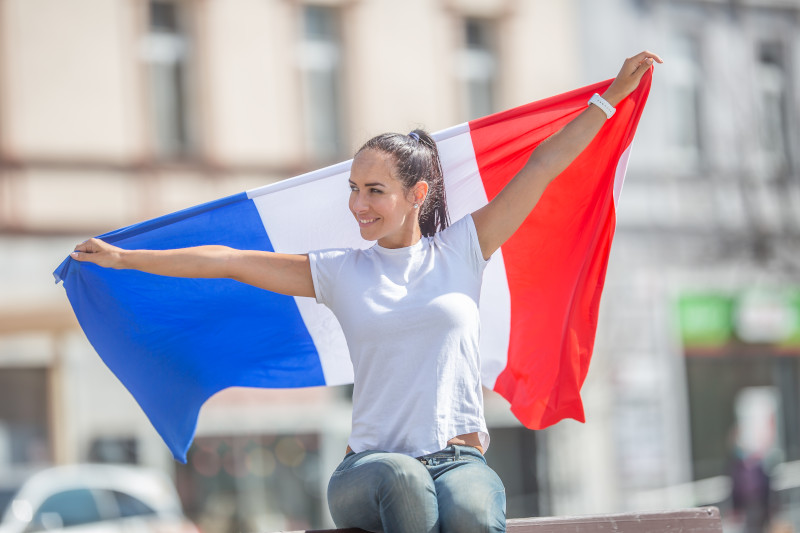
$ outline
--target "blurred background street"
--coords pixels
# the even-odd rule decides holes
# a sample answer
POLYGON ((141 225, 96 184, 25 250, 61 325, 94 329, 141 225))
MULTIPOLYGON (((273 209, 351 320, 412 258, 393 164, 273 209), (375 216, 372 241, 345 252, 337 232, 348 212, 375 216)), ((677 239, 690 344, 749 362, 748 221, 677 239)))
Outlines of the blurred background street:
MULTIPOLYGON (((176 463, 130 395, 101 362, 79 328, 61 286, 54 287, 51 274, 76 243, 111 230, 348 159, 365 140, 384 131, 436 130, 615 76, 624 58, 647 48, 662 56, 636 139, 619 208, 592 364, 583 392, 587 423, 566 421, 542 431, 528 431, 509 413, 506 402, 487 390, 486 407, 492 442, 486 458, 506 483, 509 517, 600 513, 719 505, 727 532, 800 532, 800 0, 0 0, 0 287, 0 523, 34 517, 42 530, 68 526, 67 518, 12 502, 16 489, 35 472, 49 466, 94 463, 137 465, 155 476, 152 486, 178 496, 185 515, 204 533, 260 532, 332 526, 325 499, 328 477, 343 455, 350 423, 350 387, 280 390, 229 389, 205 405, 187 465, 176 463)), ((145 494, 130 494, 146 508, 116 503, 112 517, 142 509, 160 516, 145 494)), ((164 511, 178 517, 177 503, 164 511)))

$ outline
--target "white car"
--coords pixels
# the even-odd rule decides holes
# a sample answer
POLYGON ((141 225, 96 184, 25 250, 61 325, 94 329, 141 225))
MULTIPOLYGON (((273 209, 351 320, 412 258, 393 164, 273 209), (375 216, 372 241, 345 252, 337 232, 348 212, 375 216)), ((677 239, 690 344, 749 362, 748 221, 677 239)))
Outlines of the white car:
POLYGON ((0 485, 0 533, 31 533, 42 531, 73 533, 95 532, 112 533, 199 533, 196 527, 184 516, 176 490, 167 476, 157 471, 138 467, 114 465, 76 465, 50 468, 36 473, 14 487, 0 485))

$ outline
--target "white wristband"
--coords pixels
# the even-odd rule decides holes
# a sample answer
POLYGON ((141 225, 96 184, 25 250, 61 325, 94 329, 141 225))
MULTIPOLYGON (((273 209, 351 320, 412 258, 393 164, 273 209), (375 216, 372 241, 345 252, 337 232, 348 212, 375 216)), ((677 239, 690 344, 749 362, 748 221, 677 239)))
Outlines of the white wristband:
POLYGON ((595 93, 588 102, 588 105, 594 104, 605 113, 608 120, 615 114, 616 110, 610 103, 603 98, 597 93, 595 93))

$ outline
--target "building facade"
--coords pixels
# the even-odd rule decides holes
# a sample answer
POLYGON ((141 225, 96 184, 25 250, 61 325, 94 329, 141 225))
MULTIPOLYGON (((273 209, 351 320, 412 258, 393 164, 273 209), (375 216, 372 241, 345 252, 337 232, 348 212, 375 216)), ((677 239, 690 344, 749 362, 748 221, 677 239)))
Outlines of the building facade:
POLYGON ((800 368, 798 288, 800 284, 800 84, 800 3, 791 1, 642 1, 581 2, 582 63, 595 79, 611 68, 606 59, 627 51, 650 48, 666 60, 656 70, 648 107, 640 124, 618 210, 618 225, 605 287, 592 368, 583 391, 588 420, 586 426, 559 424, 548 436, 557 444, 549 447, 555 514, 719 504, 730 530, 742 527, 737 469, 744 459, 771 477, 775 519, 798 527, 798 449, 800 368))
POLYGON ((624 57, 647 47, 663 56, 640 127, 618 211, 618 227, 606 281, 593 361, 583 392, 587 424, 566 421, 538 433, 522 429, 501 400, 487 392, 487 414, 493 437, 487 459, 501 474, 508 488, 509 515, 578 514, 716 503, 729 510, 734 482, 729 468, 732 450, 757 452, 772 475, 781 518, 800 528, 799 518, 786 510, 800 497, 792 468, 800 458, 799 337, 800 160, 800 2, 793 0, 560 0, 313 0, 0 0, 0 242, 8 253, 0 264, 0 472, 78 461, 121 461, 159 467, 172 473, 190 515, 207 531, 298 529, 331 525, 324 496, 328 476, 340 459, 349 427, 349 391, 331 388, 296 391, 229 390, 217 395, 204 408, 187 466, 175 464, 138 407, 98 359, 78 328, 61 288, 50 285, 50 273, 74 246, 86 237, 268 183, 347 158, 365 139, 384 131, 434 130, 614 76, 624 57), (758 443, 738 435, 763 435, 758 443))
MULTIPOLYGON (((296 529, 331 525, 324 497, 328 476, 343 454, 349 427, 349 391, 336 389, 293 391, 228 390, 213 398, 203 410, 187 466, 174 464, 144 415, 88 345, 72 315, 62 288, 50 284, 52 270, 79 241, 123 226, 268 183, 347 158, 367 138, 384 131, 408 131, 420 125, 435 130, 576 86, 576 71, 562 68, 575 55, 577 30, 569 25, 575 7, 573 2, 457 0, 393 2, 386 0, 69 0, 0 0, 0 243, 10 251, 0 270, 0 472, 22 472, 49 464, 91 461, 131 462, 165 469, 173 475, 190 516, 206 531, 296 529), (533 52, 555 45, 563 58, 533 52)), ((545 512, 542 449, 533 433, 521 428, 499 399, 487 401, 497 469, 505 474, 511 515, 524 516, 545 512)))

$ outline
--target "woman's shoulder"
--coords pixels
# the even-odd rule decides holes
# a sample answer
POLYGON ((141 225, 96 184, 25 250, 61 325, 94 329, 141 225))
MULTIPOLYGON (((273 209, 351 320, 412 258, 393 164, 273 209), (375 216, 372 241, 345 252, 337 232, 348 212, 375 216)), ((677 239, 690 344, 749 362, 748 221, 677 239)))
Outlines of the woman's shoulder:
POLYGON ((319 249, 308 252, 309 257, 312 262, 345 262, 350 258, 355 257, 365 252, 365 250, 354 248, 328 248, 326 249, 319 249))
POLYGON ((329 305, 331 296, 336 292, 334 287, 345 282, 348 277, 343 275, 352 270, 354 260, 363 250, 352 248, 330 248, 310 251, 308 254, 312 278, 318 303, 329 305))
POLYGON ((473 220, 471 214, 466 214, 447 227, 436 234, 434 238, 442 248, 450 248, 454 250, 471 263, 481 272, 487 261, 483 259, 476 228, 473 220))
POLYGON ((465 215, 438 232, 434 235, 434 239, 439 239, 443 241, 458 240, 460 239, 469 241, 473 233, 476 234, 475 226, 470 213, 465 215))

